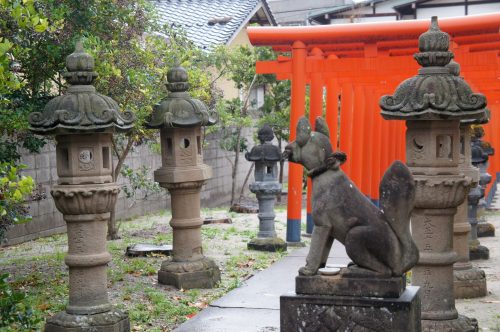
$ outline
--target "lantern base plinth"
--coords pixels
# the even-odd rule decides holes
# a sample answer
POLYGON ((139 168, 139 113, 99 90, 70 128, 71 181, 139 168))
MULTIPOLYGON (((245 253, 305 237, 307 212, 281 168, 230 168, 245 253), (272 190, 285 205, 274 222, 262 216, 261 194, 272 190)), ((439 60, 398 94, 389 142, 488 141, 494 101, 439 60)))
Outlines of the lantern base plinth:
POLYGON ((108 311, 108 312, 90 315, 79 315, 69 314, 64 311, 56 314, 47 320, 44 331, 49 332, 78 332, 82 331, 109 332, 126 332, 130 331, 130 324, 127 312, 115 309, 108 311))
POLYGON ((495 227, 491 223, 483 222, 485 223, 481 222, 477 224, 477 236, 480 237, 494 237, 495 235, 495 227))
POLYGON ((287 243, 282 239, 277 237, 261 238, 257 237, 252 239, 247 245, 248 250, 266 251, 270 252, 283 251, 287 251, 287 243))
POLYGON ((489 258, 489 250, 487 247, 480 245, 476 246, 470 246, 469 249, 469 256, 470 260, 490 259, 489 258))
POLYGON ((483 270, 475 268, 469 268, 471 269, 459 270, 454 270, 454 293, 456 299, 462 299, 482 297, 487 295, 487 290, 485 273, 483 270))
POLYGON ((478 321, 474 318, 469 318, 465 316, 459 315, 458 318, 451 320, 422 320, 422 332, 437 332, 441 331, 458 332, 478 332, 478 321))
POLYGON ((165 285, 170 285, 180 289, 211 288, 215 287, 218 282, 220 282, 220 270, 214 261, 209 258, 205 257, 200 260, 194 261, 179 262, 168 260, 163 262, 160 270, 158 273, 158 282, 165 285))

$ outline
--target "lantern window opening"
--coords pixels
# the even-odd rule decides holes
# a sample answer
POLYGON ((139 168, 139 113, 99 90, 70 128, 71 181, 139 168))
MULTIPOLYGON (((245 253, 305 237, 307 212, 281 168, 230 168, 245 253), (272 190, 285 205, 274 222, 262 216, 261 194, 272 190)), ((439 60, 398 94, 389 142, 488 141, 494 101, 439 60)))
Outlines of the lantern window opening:
POLYGON ((183 138, 185 139, 181 140, 180 146, 185 149, 189 147, 190 145, 190 140, 187 138, 183 138))
POLYGON ((68 148, 60 148, 61 156, 61 165, 63 169, 68 170, 69 168, 69 153, 68 148))
POLYGON ((103 147, 102 148, 103 168, 108 169, 110 168, 110 148, 107 146, 103 147))
POLYGON ((167 156, 172 156, 173 154, 173 147, 172 138, 168 137, 166 140, 167 144, 167 150, 166 152, 167 156))
POLYGON ((202 154, 201 145, 201 137, 199 136, 196 137, 197 143, 197 149, 198 155, 201 155, 202 154))

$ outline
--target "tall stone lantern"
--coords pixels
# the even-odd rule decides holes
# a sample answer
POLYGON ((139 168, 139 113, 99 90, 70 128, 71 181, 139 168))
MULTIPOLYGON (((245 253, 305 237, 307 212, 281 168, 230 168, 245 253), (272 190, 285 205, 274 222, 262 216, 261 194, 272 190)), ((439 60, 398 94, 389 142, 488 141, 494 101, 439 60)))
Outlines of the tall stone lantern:
POLYGON ((216 113, 209 111, 204 103, 197 99, 192 98, 188 93, 188 76, 186 70, 180 66, 168 71, 167 76, 168 81, 167 86, 170 93, 166 99, 156 105, 147 126, 151 128, 160 129, 162 167, 155 171, 154 179, 170 192, 171 200, 172 217, 170 224, 173 229, 173 255, 172 259, 164 261, 158 274, 158 281, 163 284, 172 285, 180 289, 205 288, 212 288, 220 279, 220 272, 215 262, 203 255, 201 235, 201 228, 203 221, 200 215, 200 192, 203 185, 212 175, 211 167, 203 163, 201 127, 216 124, 216 113))
POLYGON ((406 160, 415 180, 416 190, 415 206, 411 217, 412 235, 419 249, 420 259, 412 271, 412 284, 420 286, 422 293, 422 331, 477 331, 477 322, 464 316, 459 315, 455 307, 453 265, 458 259, 457 253, 453 251, 453 220, 458 206, 465 200, 471 180, 459 170, 460 150, 460 120, 481 118, 485 114, 486 99, 483 95, 473 93, 467 83, 459 76, 454 76, 446 66, 454 56, 449 50, 449 36, 440 30, 437 23, 437 17, 432 17, 430 29, 419 37, 419 52, 414 57, 422 67, 417 75, 402 82, 392 96, 383 96, 380 101, 383 118, 391 120, 405 120, 407 125, 406 138, 406 160))
POLYGON ((84 51, 81 43, 77 43, 75 51, 65 59, 67 71, 63 75, 70 85, 65 95, 59 96, 48 102, 43 111, 30 114, 29 121, 31 131, 39 135, 55 135, 58 182, 51 191, 57 209, 61 212, 67 224, 68 252, 64 260, 69 269, 69 302, 64 312, 60 312, 47 320, 45 331, 129 331, 130 327, 127 314, 112 307, 108 299, 106 266, 111 260, 111 256, 106 250, 107 221, 114 206, 120 189, 113 180, 112 173, 113 169, 111 152, 113 132, 130 130, 133 126, 134 116, 131 112, 120 113, 118 104, 112 99, 97 93, 92 83, 98 75, 94 71, 94 59, 84 51))
POLYGON ((277 163, 282 160, 282 155, 278 146, 271 144, 274 138, 274 134, 271 128, 268 124, 264 124, 258 131, 258 137, 260 144, 252 148, 250 152, 245 154, 245 158, 249 161, 254 162, 255 166, 254 174, 255 182, 249 186, 251 192, 255 193, 257 197, 259 206, 259 231, 256 238, 253 238, 248 244, 248 249, 267 251, 287 250, 287 243, 278 237, 275 230, 275 218, 274 207, 276 195, 281 192, 281 185, 278 181, 278 170, 277 163))
MULTIPOLYGON (((468 199, 465 199, 458 207, 454 219, 454 228, 453 247, 458 256, 457 260, 454 264, 454 293, 456 299, 481 297, 487 295, 486 279, 485 272, 479 268, 473 267, 469 259, 469 237, 471 234, 471 227, 468 216, 468 199)), ((484 116, 479 119, 471 120, 467 119, 460 121, 460 149, 459 170, 471 180, 469 189, 477 186, 479 182, 479 170, 472 163, 471 136, 472 132, 471 125, 475 124, 488 122, 488 117, 485 111, 484 116)), ((460 65, 452 60, 447 66, 452 74, 456 76, 460 76, 460 65)), ((474 190, 469 190, 468 195, 469 199, 473 194, 474 190)))

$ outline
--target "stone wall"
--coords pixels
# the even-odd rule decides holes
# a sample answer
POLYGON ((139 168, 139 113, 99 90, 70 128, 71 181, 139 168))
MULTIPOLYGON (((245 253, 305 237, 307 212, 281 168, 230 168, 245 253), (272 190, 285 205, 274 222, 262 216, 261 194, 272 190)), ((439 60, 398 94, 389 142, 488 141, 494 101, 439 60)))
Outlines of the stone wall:
MULTIPOLYGON (((45 146, 40 154, 31 154, 26 151, 21 151, 22 157, 21 162, 28 167, 21 172, 34 178, 38 186, 34 196, 41 199, 28 202, 33 221, 12 227, 7 233, 7 239, 5 245, 11 245, 31 240, 40 237, 62 232, 66 230, 65 224, 61 214, 56 209, 50 193, 50 188, 57 183, 57 177, 55 151, 54 142, 45 146)), ((205 163, 213 167, 213 178, 207 181, 201 194, 203 207, 214 207, 228 205, 231 192, 231 165, 227 158, 234 155, 219 148, 216 134, 206 137, 206 146, 204 152, 205 163)), ((139 200, 133 204, 121 191, 117 204, 117 218, 125 219, 152 213, 169 207, 169 198, 166 194, 166 190, 162 190, 161 194, 152 195, 145 200, 139 200)), ((151 173, 161 165, 160 155, 151 151, 148 146, 142 145, 134 149, 126 159, 125 164, 136 170, 144 164, 150 169, 151 173)), ((238 180, 237 195, 239 195, 241 187, 250 165, 241 153, 240 168, 237 176, 238 180)), ((251 137, 251 131, 247 130, 244 135, 249 137, 249 145, 253 147, 253 141, 251 137)), ((121 176, 118 183, 123 184, 125 180, 121 176)), ((253 173, 248 181, 253 181, 253 173)))

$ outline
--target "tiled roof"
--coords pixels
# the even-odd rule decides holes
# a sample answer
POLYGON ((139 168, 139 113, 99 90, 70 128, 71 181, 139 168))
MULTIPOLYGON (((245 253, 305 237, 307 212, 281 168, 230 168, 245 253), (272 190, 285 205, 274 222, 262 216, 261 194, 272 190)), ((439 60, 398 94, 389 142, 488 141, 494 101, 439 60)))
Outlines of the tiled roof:
POLYGON ((151 3, 156 7, 158 16, 161 24, 167 24, 175 28, 182 28, 186 33, 188 38, 194 42, 194 44, 204 49, 209 49, 216 45, 226 45, 237 31, 247 22, 261 6, 271 15, 272 22, 274 20, 265 0, 151 0, 151 3))

